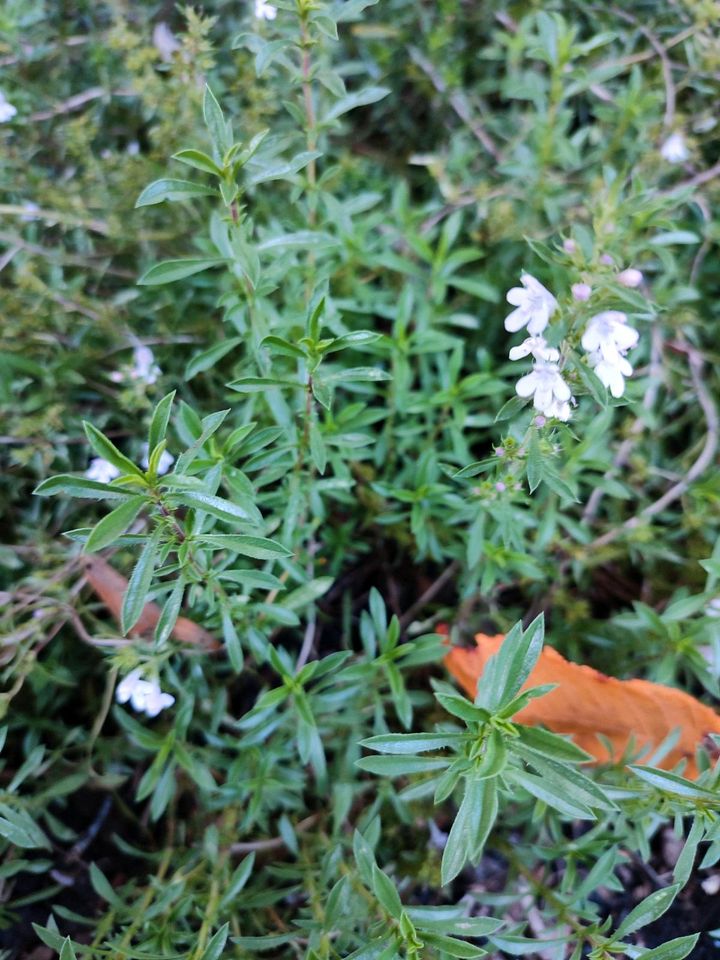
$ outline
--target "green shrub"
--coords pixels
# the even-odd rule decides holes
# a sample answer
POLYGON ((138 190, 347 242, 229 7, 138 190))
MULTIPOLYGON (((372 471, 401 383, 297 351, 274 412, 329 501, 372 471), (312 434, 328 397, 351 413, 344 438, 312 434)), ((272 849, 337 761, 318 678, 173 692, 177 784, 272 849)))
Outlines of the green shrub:
POLYGON ((566 739, 513 723, 545 633, 564 654, 618 676, 642 676, 701 695, 718 696, 718 504, 715 345, 717 334, 717 44, 713 3, 632 3, 621 8, 568 4, 286 0, 242 6, 209 1, 202 10, 79 0, 71 7, 10 3, 1 15, 3 333, 0 358, 3 651, 4 785, 0 802, 3 890, 0 947, 23 957, 41 942, 63 958, 282 957, 370 959, 527 955, 682 960, 698 937, 681 935, 655 950, 646 930, 720 855, 714 742, 700 748, 698 781, 655 769, 662 756, 578 770, 586 755, 566 739), (473 705, 444 680, 442 621, 458 643, 485 629, 509 634, 473 705), (686 843, 660 883, 613 912, 608 906, 636 863, 650 864, 669 825, 686 843), (87 559, 100 551, 130 580, 123 598, 106 567, 87 559))

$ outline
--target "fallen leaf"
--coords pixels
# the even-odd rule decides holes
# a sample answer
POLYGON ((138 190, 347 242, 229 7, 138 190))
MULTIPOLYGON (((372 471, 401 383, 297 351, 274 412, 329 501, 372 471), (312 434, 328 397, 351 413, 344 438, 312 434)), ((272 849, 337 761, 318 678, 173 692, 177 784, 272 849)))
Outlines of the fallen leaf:
MULTIPOLYGON (((678 742, 655 766, 670 770, 682 760, 688 761, 682 775, 695 779, 698 775, 695 751, 709 733, 720 733, 720 715, 690 695, 677 689, 640 679, 622 680, 608 676, 588 666, 572 663, 552 648, 546 645, 524 688, 546 684, 557 684, 556 689, 532 702, 514 718, 526 725, 541 725, 556 733, 571 735, 576 744, 594 757, 597 762, 617 762, 631 743, 636 751, 647 748, 647 752, 638 762, 649 762, 649 754, 677 728, 680 732, 678 742), (608 749, 599 736, 610 742, 612 749, 608 749)), ((490 658, 499 650, 505 636, 477 634, 475 649, 455 647, 446 655, 445 663, 449 671, 467 693, 474 698, 478 680, 490 658)))
MULTIPOLYGON (((83 566, 86 580, 105 605, 114 618, 119 622, 123 597, 129 582, 99 555, 92 555, 85 558, 83 566)), ((172 635, 181 642, 202 647, 208 650, 217 650, 220 646, 216 638, 197 624, 183 617, 178 617, 172 635)), ((145 606, 138 621, 131 631, 133 635, 146 634, 153 630, 159 619, 161 611, 157 604, 149 602, 145 606)))

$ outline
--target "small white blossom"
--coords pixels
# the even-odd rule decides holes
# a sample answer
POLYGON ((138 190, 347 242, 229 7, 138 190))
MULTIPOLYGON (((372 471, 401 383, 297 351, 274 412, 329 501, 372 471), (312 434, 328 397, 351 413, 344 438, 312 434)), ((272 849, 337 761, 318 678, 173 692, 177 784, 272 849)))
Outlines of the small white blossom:
POLYGON ((625 387, 625 378, 632 376, 633 369, 628 360, 620 354, 613 360, 604 359, 601 353, 597 351, 589 355, 589 362, 594 368, 596 374, 605 387, 609 389, 613 397, 618 398, 623 395, 625 387))
POLYGON ((570 408, 569 403, 571 396, 570 388, 564 380, 557 364, 541 360, 535 363, 532 372, 520 378, 516 386, 516 393, 521 397, 526 398, 532 396, 534 408, 547 417, 555 417, 562 420, 568 420, 570 416, 570 408))
MULTIPOLYGON (((163 475, 168 472, 175 460, 174 456, 166 450, 161 454, 157 467, 157 471, 158 475, 163 475)), ((147 471, 149 464, 149 447, 146 442, 143 446, 143 456, 141 462, 142 467, 147 471)))
POLYGON ((157 681, 143 679, 141 668, 136 668, 119 683, 116 689, 116 699, 118 703, 123 704, 129 701, 134 710, 145 713, 149 717, 154 718, 164 709, 172 706, 175 701, 175 697, 162 691, 157 681))
POLYGON ((112 464, 103 458, 92 458, 85 474, 88 479, 102 483, 109 483, 114 479, 120 475, 120 470, 112 464))
POLYGON ((255 17, 259 19, 274 20, 277 15, 277 11, 276 7, 262 0, 255 0, 255 17))
POLYGON ((4 94, 0 91, 0 123, 4 123, 10 121, 17 113, 17 108, 6 100, 4 94))
POLYGON ((677 164, 685 162, 689 158, 690 153, 687 147, 684 136, 681 132, 675 132, 668 137, 663 143, 660 148, 660 153, 663 159, 670 163, 677 164))
POLYGON ((590 320, 581 341, 583 347, 589 354, 589 361, 598 377, 615 398, 622 396, 625 388, 625 378, 632 375, 633 369, 624 354, 638 343, 639 336, 638 331, 628 325, 626 315, 620 311, 606 311, 593 316, 590 320))
POLYGON ((590 320, 581 341, 583 348, 590 353, 599 353, 601 359, 613 363, 637 344, 639 337, 638 331, 627 324, 627 316, 624 312, 611 310, 602 312, 593 316, 590 320))
POLYGON ((628 268, 619 273, 616 279, 622 285, 628 288, 638 288, 642 283, 644 278, 642 272, 635 268, 628 268))
POLYGON ((589 300, 592 294, 592 289, 587 283, 577 283, 572 285, 571 290, 574 300, 582 302, 589 300))
POLYGON ((548 346, 546 340, 541 336, 527 338, 519 345, 512 348, 509 353, 509 359, 514 361, 532 355, 534 359, 555 362, 559 360, 559 351, 548 346))
POLYGON ((509 303, 517 308, 505 318, 504 325, 506 330, 510 332, 516 332, 525 327, 532 337, 542 333, 547 326, 550 318, 558 306, 557 300, 538 280, 529 274, 525 273, 521 277, 522 287, 512 288, 507 294, 506 298, 509 303))
POLYGON ((140 345, 134 349, 133 356, 133 365, 129 372, 131 379, 142 381, 149 385, 154 384, 162 372, 155 362, 152 350, 148 346, 140 345))

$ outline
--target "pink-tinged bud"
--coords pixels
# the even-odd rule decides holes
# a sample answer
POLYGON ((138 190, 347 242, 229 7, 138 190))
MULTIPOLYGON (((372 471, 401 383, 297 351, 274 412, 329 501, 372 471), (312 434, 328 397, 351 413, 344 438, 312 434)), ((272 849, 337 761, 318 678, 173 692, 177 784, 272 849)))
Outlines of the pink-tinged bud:
POLYGON ((577 246, 574 240, 568 238, 563 241, 562 246, 564 251, 569 254, 574 254, 577 250, 577 246))
POLYGON ((505 447, 496 447, 495 452, 496 456, 501 458, 505 456, 506 452, 504 448, 505 447))
POLYGON ((591 287, 585 283, 575 283, 571 289, 573 297, 576 301, 588 301, 592 293, 591 287))
POLYGON ((543 415, 539 415, 535 417, 534 422, 537 427, 540 428, 544 427, 546 423, 546 419, 543 415))
POLYGON ((495 484, 495 488, 497 492, 501 493, 506 491, 507 488, 505 483, 501 481, 500 481, 495 484))
POLYGON ((617 277, 617 281, 622 285, 629 288, 638 288, 642 283, 644 278, 641 271, 634 268, 628 268, 621 272, 617 277))
POLYGON ((614 261, 612 257, 608 254, 602 254, 599 261, 605 265, 614 266, 614 261))

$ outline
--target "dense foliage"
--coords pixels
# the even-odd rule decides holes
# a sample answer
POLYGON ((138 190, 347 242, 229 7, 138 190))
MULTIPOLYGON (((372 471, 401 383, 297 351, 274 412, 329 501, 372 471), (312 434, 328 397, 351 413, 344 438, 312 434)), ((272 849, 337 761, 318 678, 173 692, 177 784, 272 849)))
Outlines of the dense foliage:
POLYGON ((454 0, 285 0, 179 8, 157 3, 9 1, 0 13, 2 342, 0 352, 2 739, 0 947, 7 957, 150 958, 295 957, 307 960, 530 956, 680 960, 713 939, 657 925, 720 860, 720 801, 713 740, 699 746, 699 779, 659 769, 670 744, 598 769, 568 739, 512 721, 531 693, 519 693, 546 639, 566 655, 617 676, 647 677, 713 701, 718 689, 720 579, 717 380, 718 292, 718 2, 707 0, 610 5, 454 0), (479 630, 509 634, 472 703, 447 682, 443 623, 458 644, 479 630), (658 861, 658 843, 675 833, 676 857, 658 861))

